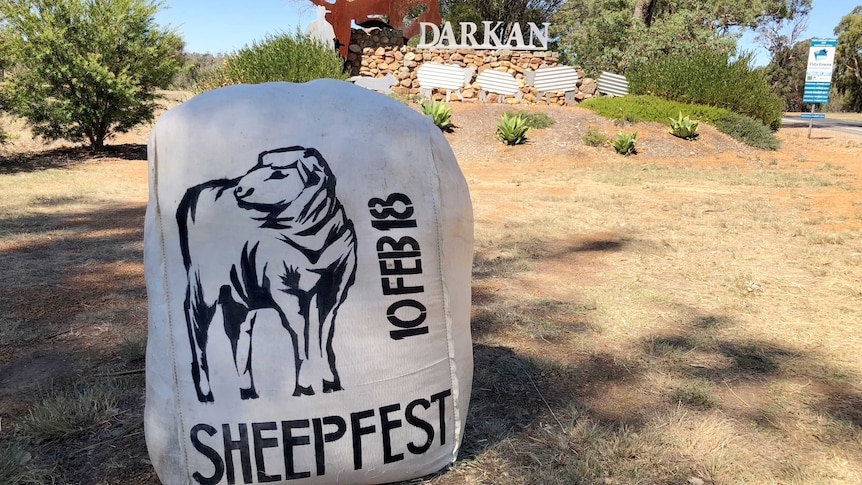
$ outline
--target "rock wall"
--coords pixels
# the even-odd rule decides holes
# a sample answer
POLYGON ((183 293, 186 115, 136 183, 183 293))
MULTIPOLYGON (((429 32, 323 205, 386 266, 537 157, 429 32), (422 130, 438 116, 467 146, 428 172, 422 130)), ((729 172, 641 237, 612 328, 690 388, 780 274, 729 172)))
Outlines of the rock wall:
MULTIPOLYGON (((475 76, 487 69, 495 69, 512 74, 521 88, 522 96, 521 103, 535 103, 537 93, 535 89, 527 85, 525 73, 544 67, 551 67, 559 65, 559 54, 552 51, 514 51, 506 49, 495 50, 447 49, 420 49, 404 45, 399 31, 388 29, 375 29, 369 32, 362 30, 354 30, 348 52, 347 65, 352 76, 362 76, 379 78, 391 73, 398 82, 392 88, 393 92, 403 95, 419 95, 419 86, 416 76, 416 68, 425 62, 435 62, 443 64, 456 64, 466 68, 475 68, 475 74, 470 83, 461 90, 465 102, 479 102, 479 87, 475 82, 475 76)), ((575 99, 579 101, 591 97, 595 92, 596 84, 594 80, 584 77, 581 71, 575 99)), ((566 102, 564 93, 551 93, 550 103, 562 105, 566 102)), ((445 92, 436 89, 432 96, 436 100, 445 99, 445 92)), ((507 96, 506 102, 513 105, 520 102, 515 97, 507 96)), ((496 95, 489 94, 487 102, 496 102, 496 95)), ((453 94, 452 100, 458 100, 453 94)))

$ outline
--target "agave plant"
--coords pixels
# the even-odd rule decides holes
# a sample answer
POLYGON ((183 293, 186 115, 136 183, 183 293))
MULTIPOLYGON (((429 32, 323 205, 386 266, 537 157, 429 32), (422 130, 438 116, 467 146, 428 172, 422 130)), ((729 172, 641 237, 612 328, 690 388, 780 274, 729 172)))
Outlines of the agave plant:
POLYGON ((677 137, 689 140, 697 137, 698 135, 697 131, 699 123, 700 122, 692 120, 687 116, 684 117, 680 111, 677 119, 669 118, 671 131, 669 132, 677 137))
POLYGON ((423 114, 431 116, 434 123, 441 131, 447 132, 451 132, 455 125, 450 121, 451 115, 451 109, 447 107, 442 101, 438 102, 432 100, 421 104, 420 107, 423 114))
POLYGON ((526 133, 529 129, 527 121, 522 115, 517 114, 503 113, 501 121, 496 124, 497 128, 496 133, 498 139, 509 145, 516 145, 523 144, 526 140, 526 133))
POLYGON ((616 138, 611 143, 616 152, 626 156, 636 153, 636 132, 628 133, 627 134, 619 133, 616 138))

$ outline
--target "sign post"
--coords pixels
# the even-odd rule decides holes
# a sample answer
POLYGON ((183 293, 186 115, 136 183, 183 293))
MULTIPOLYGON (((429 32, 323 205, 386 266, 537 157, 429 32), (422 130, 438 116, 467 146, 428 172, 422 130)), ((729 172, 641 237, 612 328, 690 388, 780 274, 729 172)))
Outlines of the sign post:
MULTIPOLYGON (((815 110, 814 104, 820 104, 827 103, 829 94, 837 41, 836 39, 812 39, 810 46, 804 89, 803 103, 811 103, 811 113, 815 110)), ((809 119, 808 139, 811 137, 814 116, 803 116, 809 119)))

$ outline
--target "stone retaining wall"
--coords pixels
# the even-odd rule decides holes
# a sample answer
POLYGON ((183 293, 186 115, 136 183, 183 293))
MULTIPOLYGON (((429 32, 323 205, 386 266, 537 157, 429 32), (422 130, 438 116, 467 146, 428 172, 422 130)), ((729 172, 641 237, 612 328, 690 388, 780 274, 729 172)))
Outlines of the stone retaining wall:
MULTIPOLYGON (((419 95, 419 85, 416 79, 416 68, 425 62, 435 62, 443 64, 456 64, 466 68, 473 67, 476 75, 487 69, 494 69, 510 73, 515 77, 523 96, 522 103, 534 103, 537 94, 535 89, 526 85, 525 72, 558 65, 559 57, 556 52, 548 51, 477 50, 463 49, 421 49, 405 46, 399 31, 391 29, 375 29, 370 32, 354 30, 348 52, 347 64, 352 75, 379 78, 391 73, 398 82, 393 88, 393 92, 403 95, 419 95)), ((591 78, 584 79, 581 71, 578 91, 575 97, 578 101, 591 97, 595 93, 596 83, 591 78)), ((469 87, 462 89, 464 102, 479 102, 479 87, 475 82, 469 87)), ((551 103, 564 105, 564 93, 551 93, 551 103)), ((436 89, 432 97, 437 100, 446 98, 444 93, 436 89)), ((510 96, 505 98, 508 104, 518 104, 517 98, 510 96)), ((489 93, 488 102, 496 102, 496 96, 489 93)), ((458 100, 453 94, 452 100, 458 100)))

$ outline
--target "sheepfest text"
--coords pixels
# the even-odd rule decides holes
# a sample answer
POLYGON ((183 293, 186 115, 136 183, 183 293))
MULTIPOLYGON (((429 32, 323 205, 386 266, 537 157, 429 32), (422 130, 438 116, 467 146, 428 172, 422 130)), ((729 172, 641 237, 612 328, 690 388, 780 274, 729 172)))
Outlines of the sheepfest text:
MULTIPOLYGON (((434 446, 445 446, 447 436, 446 422, 452 411, 452 389, 447 389, 427 397, 419 397, 405 404, 394 403, 376 408, 358 410, 345 415, 316 416, 289 420, 246 423, 223 423, 218 428, 202 422, 191 428, 190 439, 193 448, 210 462, 209 470, 198 470, 193 473, 194 481, 201 485, 218 485, 225 479, 229 485, 262 483, 304 479, 327 474, 327 450, 341 441, 347 441, 351 449, 354 470, 362 470, 367 449, 374 447, 382 450, 383 465, 404 461, 406 453, 421 456, 434 446), (264 449, 279 448, 281 459, 266 461, 264 449), (415 443, 405 436, 415 429, 424 433, 424 440, 415 443), (313 460, 299 459, 295 456, 304 449, 313 454, 313 460)), ((374 463, 373 468, 379 468, 382 464, 374 463)))

